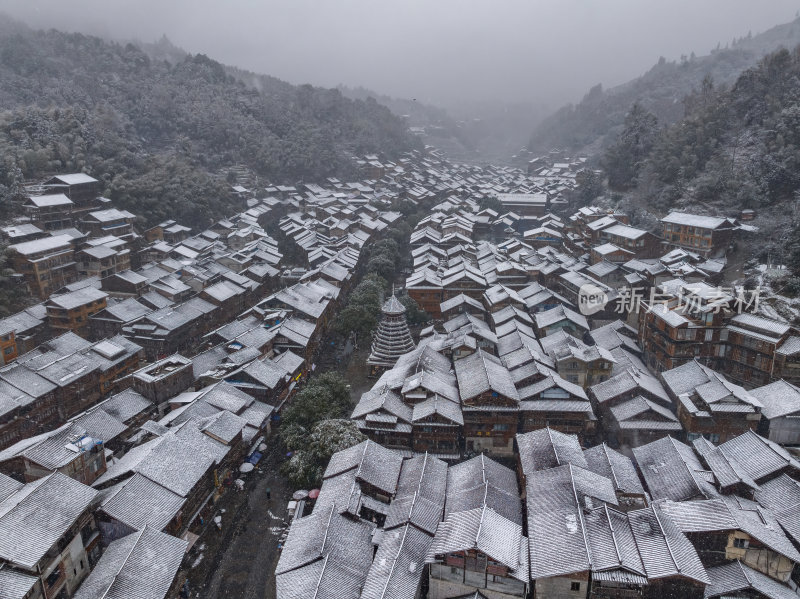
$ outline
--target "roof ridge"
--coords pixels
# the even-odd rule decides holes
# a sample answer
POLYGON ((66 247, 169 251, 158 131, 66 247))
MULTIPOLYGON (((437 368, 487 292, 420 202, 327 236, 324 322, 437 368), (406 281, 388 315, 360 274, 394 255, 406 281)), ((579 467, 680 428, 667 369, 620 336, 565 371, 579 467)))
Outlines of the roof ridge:
POLYGON ((428 451, 426 450, 424 454, 423 463, 421 472, 417 487, 417 493, 421 489, 421 485, 427 465, 428 459, 428 451))
POLYGON ((140 532, 139 530, 138 536, 132 546, 130 550, 112 578, 110 583, 99 599, 103 599, 107 597, 114 583, 124 567, 130 558, 138 543, 149 526, 147 524, 140 532))
POLYGON ((601 445, 604 454, 609 464, 609 467, 611 471, 612 477, 618 489, 622 488, 617 477, 613 467, 608 453, 608 449, 609 449, 607 445, 604 441, 601 445))
POLYGON ((573 474, 573 466, 570 462, 568 466, 570 474, 570 482, 576 502, 578 517, 580 524, 588 561, 589 569, 591 569, 593 563, 591 550, 586 533, 586 528, 585 521, 583 517, 583 510, 578 497, 573 474))
POLYGON ((479 547, 478 546, 478 540, 480 537, 484 520, 484 517, 487 509, 489 509, 487 505, 486 505, 485 496, 483 506, 481 510, 481 515, 477 531, 475 537, 475 548, 479 547))
POLYGON ((323 565, 318 581, 317 581, 312 599, 317 597, 324 573, 327 566, 328 556, 326 555, 323 559, 323 565))
POLYGON ((613 525, 607 504, 604 504, 604 511, 609 525, 609 529, 611 533, 612 540, 618 560, 618 565, 622 567, 622 558, 617 541, 613 525))
POLYGON ((738 558, 736 562, 748 583, 748 585, 752 588, 754 588, 753 582, 748 574, 747 570, 738 558))
MULTIPOLYGON (((561 465, 560 459, 555 445, 550 427, 546 426, 545 430, 547 431, 548 437, 550 441, 551 447, 553 448, 553 452, 556 462, 556 464, 561 465)), ((552 382, 555 382, 554 378, 552 382)))
POLYGON ((386 596, 386 594, 392 574, 396 566, 403 548, 404 542, 408 532, 409 524, 406 524, 403 531, 403 536, 397 550, 395 556, 392 561, 392 565, 386 578, 386 582, 380 596, 382 598, 386 596))
POLYGON ((659 517, 655 506, 653 506, 652 509, 655 518, 663 535, 663 536, 667 550, 678 572, 678 573, 682 573, 681 568, 677 561, 676 562, 675 556, 669 543, 668 537, 659 517))
POLYGON ((701 494, 707 498, 706 494, 701 487, 697 480, 695 476, 695 471, 692 470, 687 462, 683 458, 676 444, 676 443, 680 442, 672 437, 671 433, 667 437, 670 441, 673 447, 678 454, 679 459, 684 466, 697 487, 701 494))
POLYGON ((363 464, 370 441, 368 438, 364 443, 364 448, 361 455, 361 459, 359 462, 358 467, 356 470, 356 477, 360 474, 363 464))
POLYGON ((320 553, 324 553, 324 548, 330 528, 333 516, 336 507, 335 502, 331 505, 331 510, 326 523, 326 526, 322 541, 322 544, 320 548, 320 553))

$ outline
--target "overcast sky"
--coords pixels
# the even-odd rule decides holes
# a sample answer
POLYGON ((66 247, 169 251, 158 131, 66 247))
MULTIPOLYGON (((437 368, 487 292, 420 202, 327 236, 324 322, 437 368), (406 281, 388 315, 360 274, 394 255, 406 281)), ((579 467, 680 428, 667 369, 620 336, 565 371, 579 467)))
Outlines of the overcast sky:
POLYGON ((150 42, 165 34, 175 44, 193 53, 204 53, 222 62, 273 75, 294 83, 364 86, 381 93, 447 105, 464 97, 479 100, 531 101, 553 105, 578 100, 595 82, 609 87, 642 74, 661 56, 676 60, 683 54, 706 54, 721 41, 723 45, 751 30, 754 34, 794 18, 800 6, 800 0, 385 0, 51 0, 0 0, 0 10, 37 27, 48 27, 92 33, 114 38, 135 38, 150 42))

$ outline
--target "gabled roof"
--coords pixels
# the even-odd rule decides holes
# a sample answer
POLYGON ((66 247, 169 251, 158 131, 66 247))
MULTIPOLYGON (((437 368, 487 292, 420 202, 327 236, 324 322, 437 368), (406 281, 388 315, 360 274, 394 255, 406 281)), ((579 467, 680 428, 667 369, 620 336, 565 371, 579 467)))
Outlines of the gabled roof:
POLYGON ((23 599, 27 597, 35 585, 39 583, 39 577, 29 575, 17 570, 12 569, 9 567, 0 567, 0 590, 2 590, 2 599, 23 599))
POLYGON ((710 582, 707 574, 694 547, 667 515, 651 507, 645 509, 629 512, 628 516, 639 553, 642 559, 648 579, 656 579, 672 576, 683 576, 705 584, 710 582))
POLYGON ((585 468, 589 468, 576 435, 568 435, 547 427, 536 431, 516 435, 516 439, 519 450, 519 458, 523 472, 526 476, 533 472, 563 465, 568 463, 585 468))
POLYGON ((429 394, 440 396, 454 402, 459 402, 459 392, 456 379, 448 372, 443 372, 435 370, 421 370, 410 375, 404 380, 400 391, 405 397, 413 391, 420 388, 429 394))
POLYGON ((672 402, 660 382, 646 371, 628 368, 607 380, 593 385, 590 389, 598 402, 603 403, 635 391, 644 393, 649 397, 656 397, 661 404, 671 406, 672 402))
POLYGON ((632 460, 603 443, 592 448, 583 451, 589 470, 607 478, 611 481, 617 491, 628 494, 644 495, 645 491, 632 460))
POLYGON ((718 495, 708 478, 710 474, 704 468, 690 447, 670 437, 665 437, 656 441, 632 449, 642 475, 653 498, 659 499, 663 498, 681 501, 696 499, 712 498, 718 495))
POLYGON ((776 512, 785 507, 800 504, 800 482, 784 474, 761 484, 759 488, 755 493, 755 499, 763 506, 776 512))
POLYGON ((141 474, 183 497, 187 497, 198 482, 209 470, 215 461, 215 456, 171 434, 164 438, 163 442, 154 447, 152 451, 139 463, 136 469, 141 474))
POLYGON ((506 518, 521 525, 522 516, 516 475, 513 470, 481 454, 469 460, 450 467, 447 473, 447 498, 446 513, 488 505, 506 518))
POLYGON ((610 407, 610 412, 619 428, 624 429, 659 430, 678 432, 682 431, 682 427, 676 415, 667 408, 640 395, 639 395, 610 407))
POLYGON ((424 559, 434 539, 432 536, 410 525, 385 531, 367 576, 359 599, 397 599, 415 596, 425 570, 424 559))
POLYGON ((666 223, 682 225, 711 229, 716 229, 726 224, 730 225, 731 223, 729 219, 721 217, 707 216, 672 211, 666 217, 662 218, 661 222, 666 223))
POLYGON ((704 596, 709 599, 739 596, 740 593, 756 593, 769 599, 796 599, 797 595, 788 587, 740 562, 736 560, 706 570, 710 580, 710 585, 706 587, 704 596))
POLYGON ((386 387, 378 388, 363 393, 351 416, 352 419, 358 419, 377 411, 385 411, 406 422, 410 422, 413 409, 404 403, 399 395, 386 387))
POLYGON ((712 471, 717 481, 721 488, 725 488, 741 484, 754 490, 758 490, 758 486, 736 459, 726 454, 722 448, 714 446, 704 438, 701 437, 693 441, 693 447, 712 471))
POLYGON ((782 379, 752 390, 749 392, 763 404, 762 412, 763 416, 770 420, 800 413, 800 389, 782 379))
POLYGON ((112 494, 104 500, 100 509, 105 513, 120 522, 136 530, 142 530, 146 527, 151 527, 157 530, 163 530, 178 513, 185 502, 184 498, 140 474, 136 474, 117 487, 112 494))
POLYGON ((288 535, 275 570, 277 576, 333 555, 335 560, 366 571, 372 560, 372 545, 371 540, 372 526, 365 522, 352 520, 338 513, 332 505, 315 509, 311 515, 295 519, 290 526, 288 535))
POLYGON ((518 402, 519 396, 509 372, 496 357, 481 350, 476 352, 455 362, 455 368, 458 381, 460 394, 463 401, 471 400, 486 392, 493 392, 518 402))
POLYGON ((781 446, 759 435, 751 430, 744 433, 727 441, 719 446, 725 453, 738 461, 750 477, 757 482, 774 475, 785 469, 800 471, 800 463, 781 446))
POLYGON ((463 425, 464 422, 463 415, 460 405, 456 402, 442 398, 438 395, 436 395, 414 405, 411 420, 413 422, 418 422, 434 415, 438 415, 447 420, 458 425, 463 425))
POLYGON ((88 577, 83 583, 75 595, 75 599, 95 599, 99 597, 106 599, 162 599, 167 596, 182 562, 188 542, 149 527, 111 543, 88 577))
POLYGON ((444 462, 426 453, 404 461, 398 484, 397 492, 389 508, 384 526, 386 530, 409 524, 433 536, 442 517, 445 499, 447 464, 444 462))
POLYGON ((450 299, 445 301, 440 304, 440 309, 443 313, 463 304, 465 304, 473 308, 482 312, 486 311, 485 307, 479 301, 461 293, 450 299))
POLYGON ((585 527, 591 559, 591 569, 595 578, 606 579, 603 575, 612 576, 621 581, 643 584, 647 583, 646 575, 641 556, 638 551, 627 515, 606 505, 586 511, 584 518, 585 527))
POLYGON ((431 563, 437 561, 435 556, 444 554, 475 549, 484 553, 492 559, 508 567, 511 575, 526 583, 530 578, 526 548, 527 540, 522 534, 522 526, 506 519, 487 506, 482 506, 471 510, 449 513, 439 526, 425 561, 431 563))
POLYGON ((97 494, 96 490, 57 472, 49 476, 27 484, 19 489, 0 503, 0 559, 16 564, 28 570, 33 570, 37 564, 89 507, 97 494))
POLYGON ((336 453, 331 458, 322 477, 326 479, 354 469, 356 478, 390 494, 395 493, 403 459, 399 453, 368 440, 352 447, 336 453))
POLYGON ((589 330, 588 322, 584 316, 562 305, 563 304, 545 311, 536 313, 534 316, 536 322, 536 326, 540 329, 545 329, 564 320, 568 320, 577 326, 587 331, 589 330))
POLYGON ((616 493, 611 481, 604 477, 571 464, 534 472, 527 477, 527 512, 530 543, 531 577, 535 579, 589 571, 592 567, 593 559, 584 514, 586 508, 600 507, 604 503, 617 505, 616 493))

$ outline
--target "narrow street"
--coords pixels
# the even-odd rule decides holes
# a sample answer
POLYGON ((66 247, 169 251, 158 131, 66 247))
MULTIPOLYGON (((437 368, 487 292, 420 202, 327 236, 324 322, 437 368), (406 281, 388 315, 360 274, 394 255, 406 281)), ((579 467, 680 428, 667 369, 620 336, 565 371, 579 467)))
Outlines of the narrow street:
MULTIPOLYGON (((258 467, 244 478, 246 487, 241 491, 230 489, 216 506, 215 515, 222 516, 222 531, 210 522, 190 554, 188 564, 195 564, 187 570, 191 597, 206 599, 274 599, 276 595, 274 572, 278 557, 278 543, 282 533, 287 529, 286 508, 293 491, 280 471, 280 465, 285 460, 275 431, 266 441, 267 449, 258 467), (271 492, 271 500, 266 499, 267 487, 271 492)), ((364 361, 370 350, 360 347, 357 351, 350 340, 343 342, 330 333, 324 340, 318 356, 315 374, 332 370, 340 371, 351 386, 351 396, 355 403, 362 393, 371 387, 375 380, 366 378, 368 371, 364 361)))
POLYGON ((279 537, 286 527, 284 520, 291 491, 279 470, 282 459, 280 444, 274 435, 267 440, 267 449, 261 462, 255 470, 246 476, 245 488, 241 491, 230 489, 218 504, 215 514, 222 516, 222 531, 210 523, 193 549, 188 563, 197 565, 189 569, 190 596, 205 599, 235 598, 240 599, 275 598, 274 571, 277 562, 279 537), (266 494, 268 487, 271 492, 271 499, 267 501, 266 494))
MULTIPOLYGON (((279 557, 278 542, 288 527, 286 508, 293 491, 285 477, 280 473, 280 467, 285 458, 275 430, 266 440, 267 448, 261 461, 254 471, 244 476, 245 486, 243 490, 229 489, 216 506, 214 516, 222 517, 222 531, 210 522, 190 553, 187 563, 190 597, 205 599, 276 599, 274 571, 279 557), (271 500, 265 499, 268 487, 271 492, 271 500)), ((349 385, 354 407, 362 393, 371 388, 375 381, 368 377, 369 370, 365 362, 370 350, 368 340, 355 343, 353 337, 343 338, 330 330, 323 338, 315 358, 315 370, 311 377, 329 371, 337 371, 342 374, 349 385)))

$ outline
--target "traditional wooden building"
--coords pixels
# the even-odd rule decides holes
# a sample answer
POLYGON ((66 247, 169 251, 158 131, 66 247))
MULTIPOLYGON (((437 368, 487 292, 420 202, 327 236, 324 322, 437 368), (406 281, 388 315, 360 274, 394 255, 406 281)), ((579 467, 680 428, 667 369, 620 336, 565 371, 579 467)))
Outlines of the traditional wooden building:
POLYGON ((382 318, 378 328, 374 335, 370 354, 367 359, 367 363, 370 367, 372 376, 392 367, 400 356, 414 349, 415 345, 408 328, 405 316, 405 308, 399 301, 393 293, 392 295, 382 306, 382 318))
POLYGON ((749 430, 757 430, 761 417, 761 410, 763 406, 757 398, 740 386, 729 381, 721 374, 703 365, 695 360, 673 369, 661 373, 661 379, 677 407, 677 415, 685 431, 687 440, 692 441, 702 436, 715 443, 724 442, 749 430))
POLYGON ((662 235, 667 243, 706 255, 724 255, 733 239, 733 234, 740 227, 738 221, 730 218, 707 216, 677 212, 673 212, 661 219, 662 227, 662 235))
POLYGON ((14 270, 23 275, 32 293, 42 299, 47 299, 51 293, 77 280, 78 273, 72 236, 63 234, 21 243, 10 246, 11 260, 14 270))
POLYGON ((92 287, 87 287, 64 294, 51 296, 45 304, 47 312, 48 323, 51 329, 56 332, 62 332, 71 331, 83 337, 90 337, 90 317, 106 308, 108 294, 92 287))
POLYGON ((502 456, 513 456, 513 440, 517 431, 519 410, 519 394, 508 371, 498 358, 481 350, 456 362, 455 367, 461 397, 464 420, 464 435, 467 453, 486 451, 491 455, 502 456))

